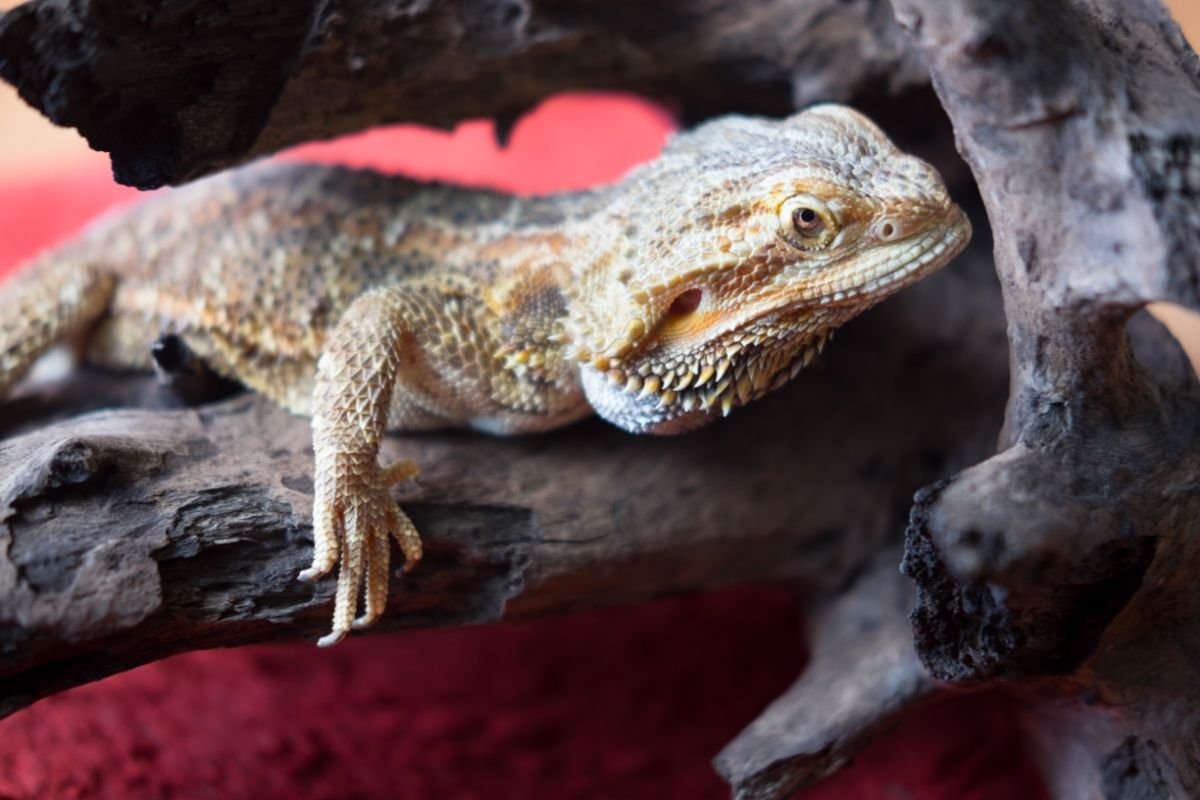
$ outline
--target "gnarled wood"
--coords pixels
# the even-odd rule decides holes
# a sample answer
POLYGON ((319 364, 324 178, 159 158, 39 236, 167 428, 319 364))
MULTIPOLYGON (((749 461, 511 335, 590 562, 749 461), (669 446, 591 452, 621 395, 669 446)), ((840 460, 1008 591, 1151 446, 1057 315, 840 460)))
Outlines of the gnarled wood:
MULTIPOLYGON (((976 243, 960 262, 847 327, 820 363, 788 389, 722 424, 673 441, 630 437, 592 422, 549 436, 503 441, 465 434, 392 438, 387 455, 416 455, 426 471, 401 497, 430 538, 428 560, 401 582, 382 628, 472 623, 637 599, 731 581, 788 578, 815 589, 814 659, 807 673, 717 759, 739 798, 773 799, 836 768, 901 711, 949 681, 971 688, 1001 681, 1025 708, 1056 798, 1186 798, 1200 795, 1199 681, 1200 387, 1176 343, 1139 308, 1157 299, 1200 307, 1200 64, 1158 2, 1082 0, 894 0, 899 28, 880 1, 758 0, 733 8, 717 3, 612 4, 445 0, 417 5, 365 0, 207 11, 200 5, 38 0, 0 18, 0 71, 36 105, 112 152, 120 178, 144 187, 179 181, 300 141, 400 120, 445 124, 471 116, 511 117, 551 91, 604 86, 678 98, 687 119, 737 109, 780 113, 815 99, 854 99, 906 148, 935 162, 969 206, 977 184, 976 243), (892 569, 906 516, 904 570, 916 583, 911 640, 904 630, 907 590, 892 569), (928 91, 905 92, 931 78, 970 171, 951 153, 950 128, 928 91)), ((181 650, 321 632, 330 583, 311 588, 293 579, 309 552, 307 424, 245 396, 191 409, 83 411, 154 404, 150 382, 92 378, 39 389, 0 407, 0 602, 0 714, 62 688, 181 650)))
POLYGON ((536 3, 529 0, 319 0, 157 3, 150 0, 31 0, 0 18, 0 76, 17 86, 25 99, 57 123, 78 128, 94 149, 111 152, 116 180, 144 189, 174 184, 296 144, 400 121, 446 126, 466 118, 499 118, 502 129, 547 95, 571 89, 622 89, 677 102, 690 120, 734 109, 783 114, 798 100, 843 99, 880 84, 895 89, 926 82, 924 72, 893 23, 885 0, 814 1, 758 0, 736 4, 690 0, 536 3))

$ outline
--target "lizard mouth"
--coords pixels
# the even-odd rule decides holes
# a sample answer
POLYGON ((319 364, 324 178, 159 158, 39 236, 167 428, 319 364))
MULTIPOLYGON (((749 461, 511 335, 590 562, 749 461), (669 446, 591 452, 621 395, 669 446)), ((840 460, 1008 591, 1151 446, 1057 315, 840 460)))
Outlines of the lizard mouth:
POLYGON ((860 302, 864 294, 882 299, 938 269, 959 253, 970 238, 970 224, 960 210, 955 217, 895 246, 879 252, 873 263, 860 267, 856 274, 874 276, 847 290, 832 290, 817 300, 805 300, 790 308, 769 312, 748 323, 741 332, 734 331, 697 353, 643 359, 640 364, 609 370, 607 375, 614 388, 635 398, 649 401, 654 397, 662 407, 678 407, 682 412, 718 410, 726 415, 734 408, 748 403, 790 381, 820 353, 832 336, 835 328, 848 318, 840 312, 846 306, 853 306, 855 314, 867 307, 860 302))
POLYGON ((970 239, 972 230, 966 214, 955 205, 953 215, 941 224, 932 226, 918 234, 885 248, 878 248, 858 266, 854 273, 858 278, 853 286, 832 291, 822 299, 824 304, 861 302, 863 296, 875 297, 877 302, 936 271, 949 262, 963 250, 970 239))
POLYGON ((960 207, 954 206, 954 215, 941 225, 936 225, 908 242, 897 242, 896 247, 902 248, 899 255, 892 252, 889 257, 899 262, 893 270, 885 270, 859 287, 857 293, 886 297, 947 265, 971 240, 971 221, 960 207))

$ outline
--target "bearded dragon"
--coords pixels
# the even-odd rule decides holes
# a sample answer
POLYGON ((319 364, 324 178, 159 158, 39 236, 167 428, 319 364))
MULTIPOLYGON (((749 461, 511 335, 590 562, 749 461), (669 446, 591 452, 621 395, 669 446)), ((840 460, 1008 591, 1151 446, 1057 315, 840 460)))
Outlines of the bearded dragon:
POLYGON ((340 562, 331 633, 318 642, 326 646, 375 621, 386 607, 391 534, 410 568, 422 557, 421 538, 388 489, 417 470, 409 460, 384 466, 377 459, 383 433, 461 426, 503 435, 553 429, 594 413, 631 433, 676 434, 701 426, 781 386, 809 363, 837 327, 891 294, 942 267, 966 245, 971 227, 932 166, 901 152, 873 122, 845 106, 821 105, 780 121, 731 115, 672 138, 659 158, 608 187, 538 198, 421 184, 361 170, 274 162, 237 170, 173 191, 96 224, 76 242, 42 257, 0 290, 0 394, 10 388, 49 347, 65 339, 85 340, 85 358, 102 365, 151 369, 163 334, 178 337, 213 370, 312 420, 315 469, 313 562, 299 577, 318 580, 340 562))

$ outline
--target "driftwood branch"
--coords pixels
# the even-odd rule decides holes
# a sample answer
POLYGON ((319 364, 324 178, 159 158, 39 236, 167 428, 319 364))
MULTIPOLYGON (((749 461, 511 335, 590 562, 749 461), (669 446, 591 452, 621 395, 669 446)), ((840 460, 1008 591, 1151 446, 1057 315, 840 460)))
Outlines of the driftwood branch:
POLYGON ((934 692, 935 685, 915 653, 906 613, 913 603, 913 586, 897 571, 898 549, 883 550, 849 589, 814 610, 810 645, 813 655, 802 676, 717 757, 715 766, 734 789, 735 800, 767 800, 789 796, 797 789, 827 775, 846 763, 879 729, 934 692))
POLYGON ((1075 733, 1055 728, 1053 748, 1086 751, 1086 757, 1046 759, 1057 797, 1193 797, 1200 788, 1196 695, 1197 667, 1178 653, 1193 647, 1200 632, 1194 574, 1200 506, 1200 392, 1189 364, 1154 332, 1125 323, 1144 303, 1166 299, 1197 309, 1200 300, 1200 62, 1158 2, 1016 2, 896 0, 897 13, 925 60, 988 207, 1009 326, 1012 384, 1000 454, 923 493, 914 512, 905 564, 922 593, 913 624, 919 653, 935 677, 956 681, 1071 676, 1060 688, 1070 701, 1032 706, 1047 719, 1074 703, 1075 733))
MULTIPOLYGON (((801 679, 720 755, 717 764, 739 797, 771 800, 834 769, 898 714, 950 681, 967 690, 1001 680, 1026 708, 1050 788, 1058 798, 1196 797, 1200 792, 1196 656, 1200 649, 1200 387, 1182 352, 1142 307, 1160 299, 1200 309, 1200 64, 1158 2, 1081 0, 893 0, 899 27, 881 1, 754 0, 733 9, 718 3, 611 4, 435 1, 411 8, 382 0, 277 6, 253 1, 215 12, 196 6, 38 0, 0 18, 0 72, 54 119, 79 126, 95 145, 111 151, 121 179, 144 186, 175 182, 293 143, 391 121, 449 122, 488 114, 506 121, 551 91, 603 86, 677 98, 687 119, 730 110, 782 111, 815 99, 854 99, 906 147, 935 162, 972 213, 977 239, 964 259, 848 326, 820 363, 788 389, 714 427, 672 441, 630 437, 592 422, 546 436, 501 441, 466 434, 391 438, 388 454, 416 456, 425 474, 399 495, 429 537, 429 559, 401 582, 381 629, 472 623, 639 599, 727 582, 787 578, 814 589, 813 661, 801 679)), ((310 554, 308 425, 248 396, 192 408, 147 410, 161 397, 150 381, 94 377, 35 388, 0 407, 0 714, 68 686, 182 650, 322 632, 330 587, 299 584, 293 578, 310 554)))
POLYGON ((689 0, 541 3, 525 0, 435 0, 419 4, 389 0, 244 0, 226 5, 198 2, 163 4, 144 0, 32 0, 0 18, 0 77, 17 86, 24 98, 58 124, 77 127, 94 149, 111 152, 116 180, 145 189, 177 183, 299 143, 401 121, 446 126, 466 118, 493 117, 504 127, 549 94, 574 89, 621 89, 676 102, 689 121, 733 109, 783 114, 798 100, 843 99, 876 86, 898 89, 928 80, 882 0, 823 1, 753 0, 737 4, 689 0))

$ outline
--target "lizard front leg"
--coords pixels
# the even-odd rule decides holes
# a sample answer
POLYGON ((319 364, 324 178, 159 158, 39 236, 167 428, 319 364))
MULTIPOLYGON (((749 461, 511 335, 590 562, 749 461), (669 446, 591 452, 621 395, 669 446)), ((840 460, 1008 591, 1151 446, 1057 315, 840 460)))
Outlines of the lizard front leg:
POLYGON ((324 647, 340 641, 351 628, 369 626, 381 615, 387 600, 390 561, 389 534, 396 536, 409 569, 422 557, 421 537, 387 490, 392 483, 417 474, 413 462, 404 460, 382 468, 377 458, 398 376, 413 338, 405 317, 402 289, 382 289, 361 296, 347 309, 325 345, 318 362, 312 409, 313 442, 315 451, 314 554, 312 566, 298 576, 304 580, 317 580, 340 562, 332 631, 317 643, 324 647), (364 597, 364 614, 355 620, 361 592, 364 597))

